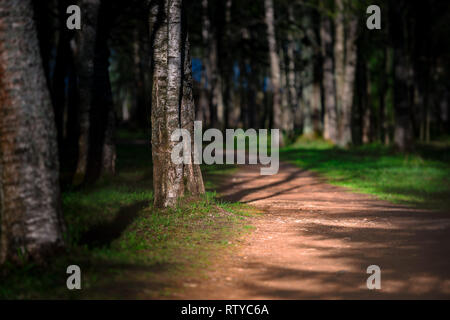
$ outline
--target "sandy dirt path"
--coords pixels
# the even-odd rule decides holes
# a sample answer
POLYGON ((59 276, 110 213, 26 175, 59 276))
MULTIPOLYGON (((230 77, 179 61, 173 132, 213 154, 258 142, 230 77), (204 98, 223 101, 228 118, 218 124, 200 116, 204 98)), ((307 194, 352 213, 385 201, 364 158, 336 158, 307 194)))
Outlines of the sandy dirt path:
POLYGON ((264 214, 252 219, 250 223, 257 227, 252 233, 245 236, 231 254, 216 260, 207 273, 207 280, 189 282, 185 293, 179 298, 190 299, 379 299, 450 298, 450 212, 436 212, 405 207, 378 200, 371 196, 354 193, 343 188, 330 185, 317 175, 282 162, 279 173, 272 176, 260 176, 258 166, 243 166, 221 189, 221 193, 226 199, 247 203, 263 210, 264 214), (366 284, 369 275, 365 272, 369 265, 378 265, 381 269, 381 290, 368 290, 366 284))

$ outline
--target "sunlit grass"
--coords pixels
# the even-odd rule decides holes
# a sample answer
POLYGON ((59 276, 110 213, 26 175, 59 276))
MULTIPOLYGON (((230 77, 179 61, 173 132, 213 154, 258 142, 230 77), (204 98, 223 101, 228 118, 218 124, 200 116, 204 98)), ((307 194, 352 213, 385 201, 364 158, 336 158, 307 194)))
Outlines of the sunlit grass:
POLYGON ((353 190, 374 195, 381 199, 424 207, 443 209, 450 209, 450 172, 449 149, 447 145, 431 146, 419 146, 415 153, 406 155, 396 152, 391 148, 378 145, 372 145, 352 148, 347 150, 336 148, 327 142, 300 140, 295 144, 282 150, 281 157, 303 168, 309 169, 320 173, 327 178, 330 183, 347 187, 353 190))

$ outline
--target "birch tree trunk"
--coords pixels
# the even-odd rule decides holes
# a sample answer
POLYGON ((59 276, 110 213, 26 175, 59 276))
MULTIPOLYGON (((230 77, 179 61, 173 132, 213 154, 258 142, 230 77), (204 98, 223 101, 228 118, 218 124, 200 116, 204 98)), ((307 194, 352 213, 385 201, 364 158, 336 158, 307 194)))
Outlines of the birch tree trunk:
POLYGON ((78 160, 75 179, 82 181, 86 172, 89 149, 90 115, 93 97, 92 93, 94 70, 95 47, 96 39, 98 14, 100 5, 100 0, 80 0, 80 8, 83 15, 81 21, 82 25, 80 30, 76 32, 77 42, 76 63, 78 79, 79 103, 79 124, 80 122, 78 145, 78 160))
POLYGON ((164 0, 154 2, 151 8, 150 29, 154 34, 153 47, 153 79, 152 102, 152 149, 153 169, 154 203, 156 207, 172 207, 176 205, 178 200, 183 194, 183 165, 171 162, 171 151, 178 142, 171 141, 171 134, 181 125, 180 121, 179 106, 181 99, 182 70, 181 65, 181 0, 164 0))
POLYGON ((26 258, 40 262, 63 246, 63 225, 60 206, 59 170, 57 139, 54 115, 45 77, 34 23, 31 0, 1 0, 0 5, 0 206, 1 230, 0 263, 7 261, 19 262, 26 258))
POLYGON ((270 80, 272 89, 273 97, 273 102, 272 106, 273 110, 273 125, 275 129, 280 129, 280 146, 284 146, 283 132, 282 134, 283 124, 283 115, 281 101, 280 72, 280 66, 279 57, 277 51, 277 47, 274 22, 274 13, 273 0, 264 0, 265 8, 265 21, 267 29, 267 39, 269 48, 270 70, 270 80))

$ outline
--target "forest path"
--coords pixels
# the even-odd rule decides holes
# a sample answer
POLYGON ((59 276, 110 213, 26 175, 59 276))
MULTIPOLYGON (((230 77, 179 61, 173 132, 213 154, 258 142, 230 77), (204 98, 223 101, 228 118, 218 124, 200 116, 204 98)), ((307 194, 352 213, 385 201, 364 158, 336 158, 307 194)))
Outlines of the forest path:
POLYGON ((247 203, 263 210, 264 214, 251 219, 250 223, 256 227, 251 234, 244 236, 241 243, 233 250, 233 254, 218 258, 207 272, 207 279, 188 284, 186 291, 177 298, 192 299, 347 299, 450 298, 450 214, 411 208, 378 200, 371 196, 351 192, 344 188, 330 185, 315 174, 281 162, 279 174, 271 176, 260 176, 259 166, 244 166, 223 185, 221 194, 227 199, 247 203), (366 270, 369 265, 378 265, 381 269, 381 290, 368 290, 366 286, 367 275, 366 270))

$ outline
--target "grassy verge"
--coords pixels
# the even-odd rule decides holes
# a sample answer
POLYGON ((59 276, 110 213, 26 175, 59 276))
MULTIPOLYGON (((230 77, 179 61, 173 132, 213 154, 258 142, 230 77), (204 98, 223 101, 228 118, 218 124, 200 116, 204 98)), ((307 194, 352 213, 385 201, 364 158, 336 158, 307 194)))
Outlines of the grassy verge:
POLYGON ((334 147, 323 141, 300 139, 297 143, 281 151, 281 159, 295 164, 303 168, 318 172, 328 179, 329 183, 347 187, 355 191, 376 195, 378 198, 394 202, 421 207, 432 208, 444 210, 450 208, 450 145, 447 141, 430 145, 418 146, 415 153, 407 155, 397 153, 391 148, 378 145, 371 145, 353 148, 346 150, 334 147))
MULTIPOLYGON (((28 264, 21 267, 3 266, 0 270, 0 299, 11 299, 60 298, 65 299, 106 298, 159 298, 170 297, 183 289, 183 280, 187 277, 201 277, 212 257, 224 251, 236 237, 249 229, 244 220, 253 213, 251 208, 241 204, 222 202, 216 199, 214 192, 210 191, 202 199, 184 199, 177 208, 168 210, 156 210, 152 208, 151 153, 146 146, 124 146, 118 148, 118 176, 106 179, 87 189, 64 191, 62 198, 63 210, 68 230, 66 239, 68 244, 67 252, 52 261, 45 267, 28 264), (82 272, 82 290, 69 291, 66 287, 68 265, 79 265, 82 272)), ((223 176, 234 171, 233 167, 209 166, 203 169, 208 188, 213 189, 223 176)))

